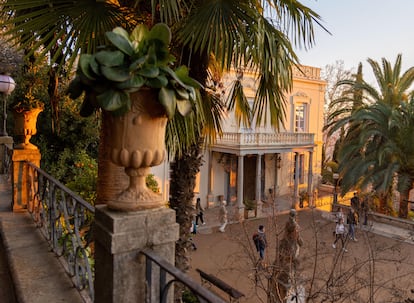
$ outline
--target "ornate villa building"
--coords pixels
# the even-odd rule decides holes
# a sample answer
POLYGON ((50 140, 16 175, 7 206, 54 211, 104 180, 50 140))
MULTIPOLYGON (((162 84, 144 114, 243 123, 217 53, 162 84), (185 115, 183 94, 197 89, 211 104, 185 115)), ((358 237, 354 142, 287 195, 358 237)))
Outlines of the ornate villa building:
MULTIPOLYGON (((290 195, 293 201, 298 202, 300 193, 305 192, 311 197, 314 190, 317 186, 320 176, 322 161, 324 96, 327 82, 321 80, 319 67, 302 66, 301 71, 295 68, 292 91, 286 96, 286 114, 284 122, 276 132, 270 125, 257 125, 253 122, 250 128, 238 125, 233 114, 229 112, 223 124, 223 136, 219 138, 204 152, 204 162, 197 180, 197 185, 194 191, 204 207, 211 207, 217 205, 219 196, 223 195, 228 204, 243 209, 245 201, 273 201, 280 195, 290 195)), ((254 75, 244 70, 242 80, 248 100, 253 104, 256 87, 256 83, 254 75)), ((168 169, 164 167, 158 167, 153 173, 162 180, 167 180, 168 169)), ((224 78, 224 87, 237 75, 230 73, 224 78)), ((163 192, 168 192, 168 181, 161 181, 163 192)))

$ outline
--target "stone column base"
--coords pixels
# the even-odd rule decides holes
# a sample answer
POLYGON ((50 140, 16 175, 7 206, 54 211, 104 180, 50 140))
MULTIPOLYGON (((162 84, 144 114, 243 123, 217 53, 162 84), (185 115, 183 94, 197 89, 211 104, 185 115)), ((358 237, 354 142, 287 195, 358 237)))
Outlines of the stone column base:
POLYGON ((40 168, 40 163, 41 155, 39 150, 21 149, 14 149, 12 157, 13 167, 12 173, 13 187, 13 211, 19 211, 27 208, 29 201, 34 198, 35 188, 32 188, 35 180, 31 180, 32 176, 30 175, 30 171, 26 161, 31 162, 40 168))
POLYGON ((175 262, 175 243, 179 235, 179 226, 175 221, 175 213, 172 209, 164 208, 132 212, 123 212, 111 211, 104 205, 97 205, 96 209, 94 230, 95 242, 95 280, 94 284, 95 294, 95 302, 104 303, 126 303, 147 302, 147 298, 151 295, 151 302, 159 302, 158 285, 159 281, 158 272, 153 273, 153 278, 151 289, 147 289, 145 275, 146 265, 144 256, 139 253, 143 248, 150 248, 158 255, 172 264, 175 262))

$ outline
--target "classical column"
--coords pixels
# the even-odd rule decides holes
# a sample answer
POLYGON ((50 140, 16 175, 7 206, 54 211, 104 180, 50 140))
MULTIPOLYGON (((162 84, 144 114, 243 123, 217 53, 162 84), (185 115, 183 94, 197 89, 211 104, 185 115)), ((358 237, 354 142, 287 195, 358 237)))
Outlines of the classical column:
POLYGON ((299 153, 297 152, 295 152, 295 159, 296 159, 295 163, 295 167, 294 186, 294 190, 293 203, 292 207, 293 209, 297 209, 298 204, 299 200, 299 187, 298 189, 299 181, 299 176, 300 160, 299 153))
POLYGON ((256 171, 256 183, 255 190, 256 209, 255 213, 256 217, 261 216, 262 210, 261 192, 262 192, 261 184, 262 166, 261 168, 262 160, 262 154, 257 154, 256 171))
POLYGON ((310 151, 309 154, 309 159, 308 172, 308 176, 307 189, 309 200, 309 206, 313 205, 313 183, 313 151, 310 151))
POLYGON ((213 153, 211 149, 207 152, 209 153, 208 162, 208 178, 207 183, 208 181, 207 188, 208 192, 207 197, 207 208, 210 206, 214 206, 214 201, 213 188, 212 183, 213 185, 213 167, 212 169, 213 161, 213 153))
MULTIPOLYGON (((148 302, 160 302, 159 284, 160 278, 159 270, 153 272, 151 286, 149 290, 146 278, 146 266, 145 257, 138 252, 145 248, 149 248, 173 265, 175 261, 175 243, 179 235, 179 226, 175 221, 175 211, 168 208, 162 208, 130 212, 111 211, 104 205, 97 205, 96 209, 94 226, 95 248, 95 279, 94 283, 95 293, 95 302, 104 303, 125 303, 148 302)), ((167 302, 173 302, 172 291, 167 302)))
POLYGON ((237 184, 237 207, 239 219, 243 218, 244 216, 243 192, 243 188, 244 184, 243 182, 244 176, 244 156, 242 155, 238 155, 238 163, 237 184))
POLYGON ((256 202, 262 201, 261 200, 261 170, 262 170, 261 166, 262 160, 261 162, 262 156, 261 154, 257 154, 256 171, 256 185, 255 198, 256 202))

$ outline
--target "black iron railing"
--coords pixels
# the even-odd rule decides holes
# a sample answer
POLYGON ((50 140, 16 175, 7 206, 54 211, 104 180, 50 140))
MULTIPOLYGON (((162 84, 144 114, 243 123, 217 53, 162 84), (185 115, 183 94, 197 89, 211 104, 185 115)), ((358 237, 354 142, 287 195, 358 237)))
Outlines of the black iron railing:
MULTIPOLYGON (((32 163, 27 162, 29 170, 29 195, 28 210, 40 230, 51 246, 53 250, 70 276, 75 286, 80 292, 86 302, 94 302, 94 289, 93 285, 94 275, 94 261, 91 228, 94 218, 95 208, 44 171, 32 163)), ((181 283, 202 303, 206 302, 217 303, 226 302, 214 293, 200 285, 187 275, 157 255, 151 249, 146 249, 141 252, 146 258, 146 282, 148 286, 147 303, 159 303, 151 297, 154 292, 154 287, 158 287, 160 302, 167 302, 167 297, 174 283, 181 283), (160 279, 156 284, 153 280, 153 271, 158 270, 160 279)))
POLYGON ((148 289, 152 289, 154 284, 159 286, 158 290, 160 301, 155 301, 151 296, 151 291, 147 299, 147 303, 167 303, 168 295, 172 295, 171 291, 169 291, 174 283, 180 283, 184 285, 186 289, 194 295, 198 299, 200 303, 208 302, 209 303, 223 303, 227 302, 206 288, 197 283, 192 279, 181 271, 157 255, 151 249, 145 249, 141 252, 146 258, 146 278, 148 289), (153 276, 154 264, 158 267, 159 273, 159 281, 153 281, 153 276))
POLYGON ((93 279, 94 275, 93 266, 93 253, 91 245, 92 241, 91 228, 94 216, 95 208, 44 171, 31 163, 27 163, 29 170, 28 174, 29 178, 29 194, 28 209, 38 227, 51 246, 51 247, 60 260, 67 272, 71 277, 74 284, 86 301, 93 301, 94 297, 93 279))

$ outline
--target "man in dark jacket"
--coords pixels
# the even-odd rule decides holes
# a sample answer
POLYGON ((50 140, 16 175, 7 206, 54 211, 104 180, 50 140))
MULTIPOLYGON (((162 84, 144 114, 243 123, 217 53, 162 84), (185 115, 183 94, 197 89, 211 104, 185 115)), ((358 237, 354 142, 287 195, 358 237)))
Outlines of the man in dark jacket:
POLYGON ((262 225, 260 225, 254 239, 256 248, 259 253, 260 259, 262 260, 264 259, 265 251, 265 250, 267 246, 267 242, 265 232, 265 227, 262 225))

